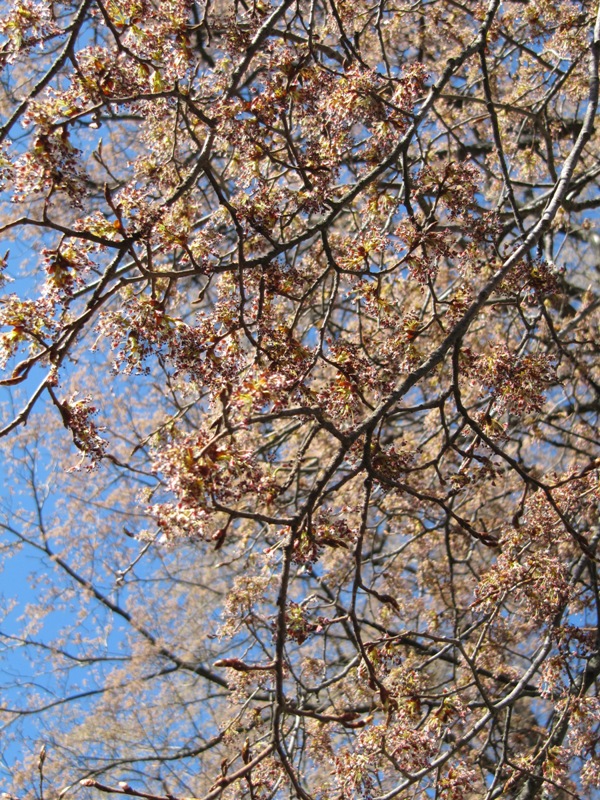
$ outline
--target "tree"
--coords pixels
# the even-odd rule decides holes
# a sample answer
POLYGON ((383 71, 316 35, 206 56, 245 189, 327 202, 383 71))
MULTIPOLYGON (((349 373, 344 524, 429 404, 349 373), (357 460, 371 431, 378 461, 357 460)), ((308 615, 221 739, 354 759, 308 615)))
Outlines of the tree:
POLYGON ((4 461, 14 496, 5 498, 2 520, 5 559, 34 558, 34 596, 19 630, 4 602, 5 702, 0 710, 7 790, 19 797, 274 798, 487 798, 600 797, 598 435, 600 401, 597 209, 600 205, 597 129, 600 18, 588 0, 380 2, 333 0, 213 0, 84 0, 80 3, 16 0, 1 12, 3 235, 10 249, 1 262, 5 291, 0 304, 4 461))

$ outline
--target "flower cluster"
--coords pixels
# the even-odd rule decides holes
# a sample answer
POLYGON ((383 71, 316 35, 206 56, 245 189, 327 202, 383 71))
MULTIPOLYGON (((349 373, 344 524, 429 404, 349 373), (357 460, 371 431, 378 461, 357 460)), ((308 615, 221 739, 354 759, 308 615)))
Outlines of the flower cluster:
POLYGON ((475 359, 470 372, 470 376, 488 389, 498 410, 520 415, 541 409, 544 402, 544 391, 554 378, 554 367, 553 358, 543 353, 532 353, 517 357, 504 345, 496 345, 489 354, 483 354, 475 359))

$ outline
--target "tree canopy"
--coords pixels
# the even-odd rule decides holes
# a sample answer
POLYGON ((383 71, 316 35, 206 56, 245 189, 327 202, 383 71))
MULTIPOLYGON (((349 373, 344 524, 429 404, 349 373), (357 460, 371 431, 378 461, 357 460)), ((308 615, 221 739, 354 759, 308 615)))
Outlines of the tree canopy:
POLYGON ((600 11, 587 0, 92 0, 17 0, 0 4, 1 215, 0 350, 4 484, 0 519, 5 575, 31 571, 30 586, 2 595, 1 782, 17 800, 133 796, 153 800, 298 798, 308 800, 600 798, 598 503, 600 380, 600 142, 596 119, 599 89, 600 11))

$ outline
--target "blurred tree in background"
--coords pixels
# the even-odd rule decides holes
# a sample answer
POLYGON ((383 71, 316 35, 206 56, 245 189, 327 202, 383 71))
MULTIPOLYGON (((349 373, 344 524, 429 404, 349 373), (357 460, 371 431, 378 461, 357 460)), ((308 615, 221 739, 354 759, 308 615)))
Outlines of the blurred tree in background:
POLYGON ((600 24, 589 0, 490 1, 298 0, 85 0, 81 3, 17 0, 0 6, 2 228, 7 253, 1 260, 0 341, 4 483, 1 522, 5 579, 31 571, 17 598, 5 582, 1 613, 2 694, 0 714, 3 789, 17 798, 107 797, 341 800, 360 798, 600 798, 598 427, 600 400, 599 260, 600 150, 596 127, 600 24))

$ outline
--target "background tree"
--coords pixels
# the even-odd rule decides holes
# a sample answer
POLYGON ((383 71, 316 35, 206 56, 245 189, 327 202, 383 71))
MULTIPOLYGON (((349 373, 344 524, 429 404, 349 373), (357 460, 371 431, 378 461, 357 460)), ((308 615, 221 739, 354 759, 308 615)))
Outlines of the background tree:
POLYGON ((6 479, 3 556, 33 561, 34 597, 18 629, 7 596, 2 638, 6 659, 1 725, 7 790, 20 798, 115 795, 172 798, 513 798, 600 797, 598 586, 598 419, 600 387, 597 274, 599 185, 597 112, 600 27, 595 6, 574 0, 396 3, 385 0, 214 1, 84 0, 81 4, 18 0, 1 8, 3 234, 8 243, 0 308, 6 479))

